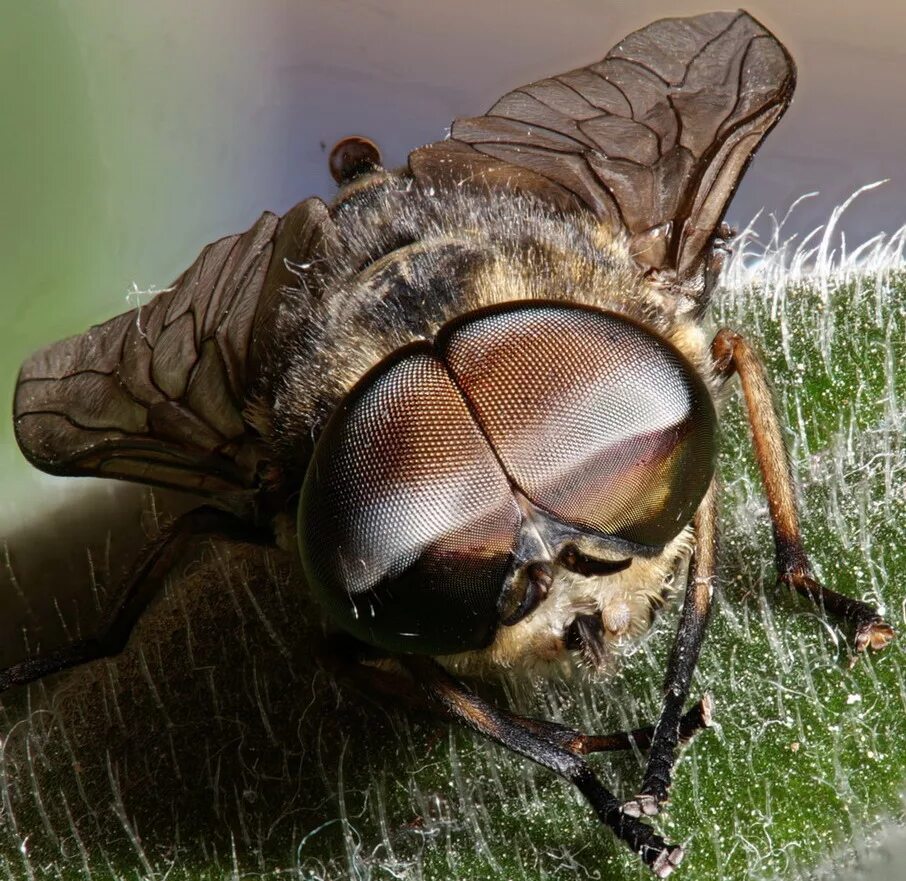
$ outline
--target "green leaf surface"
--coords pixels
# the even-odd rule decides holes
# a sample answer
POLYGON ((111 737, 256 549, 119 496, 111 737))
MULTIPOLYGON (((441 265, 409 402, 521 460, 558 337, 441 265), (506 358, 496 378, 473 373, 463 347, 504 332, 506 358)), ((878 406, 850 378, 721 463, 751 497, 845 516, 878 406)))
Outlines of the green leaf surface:
MULTIPOLYGON (((173 582, 123 655, 3 697, 0 713, 0 878, 123 879, 281 878, 318 879, 642 879, 649 873, 598 824, 586 804, 565 782, 492 744, 424 717, 385 707, 335 680, 311 659, 319 622, 298 585, 290 560, 219 546, 173 582)), ((906 766, 906 696, 903 640, 849 668, 848 638, 805 602, 775 588, 769 523, 738 392, 730 392, 723 411, 721 588, 693 691, 713 694, 716 725, 684 750, 668 810, 655 824, 689 851, 677 879, 794 879, 841 859, 888 818, 901 819, 906 766)), ((719 304, 716 326, 728 324, 751 336, 766 357, 786 423, 801 488, 804 530, 819 576, 831 587, 882 605, 894 626, 902 630, 906 597, 906 416, 906 274, 853 274, 782 285, 737 285, 719 304)), ((662 670, 677 615, 669 612, 611 680, 508 681, 487 690, 518 708, 593 732, 644 725, 657 717, 662 670)), ((640 780, 643 756, 629 753, 591 758, 608 785, 629 797, 640 780)))

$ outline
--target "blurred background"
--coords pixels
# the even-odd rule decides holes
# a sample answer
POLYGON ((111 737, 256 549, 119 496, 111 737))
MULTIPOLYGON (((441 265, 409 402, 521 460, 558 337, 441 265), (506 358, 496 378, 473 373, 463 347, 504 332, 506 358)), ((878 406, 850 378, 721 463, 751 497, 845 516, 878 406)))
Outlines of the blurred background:
MULTIPOLYGON (((469 0, 441 4, 401 0, 217 0, 123 3, 119 0, 75 0, 30 4, 0 0, 4 17, 0 37, 0 299, 5 309, 0 331, 0 411, 8 413, 18 365, 32 350, 137 305, 137 293, 166 287, 212 239, 247 228, 264 209, 282 212, 307 195, 331 196, 326 153, 340 136, 362 132, 379 142, 388 165, 402 164, 410 148, 442 137, 451 118, 480 113, 512 87, 599 59, 620 37, 660 16, 691 14, 721 5, 653 0, 538 0, 508 5, 469 0)), ((746 7, 785 42, 800 67, 795 103, 752 164, 727 218, 743 226, 761 209, 783 215, 797 196, 820 191, 796 210, 786 229, 802 236, 827 219, 832 209, 859 187, 886 178, 886 185, 862 195, 839 225, 849 246, 906 223, 906 169, 902 146, 906 116, 906 4, 889 0, 846 3, 821 0, 752 0, 746 7)), ((58 513, 40 524, 83 569, 86 542, 101 541, 109 572, 117 569, 117 545, 128 546, 141 531, 142 492, 125 490, 133 511, 125 518, 119 490, 93 484, 92 518, 68 502, 86 491, 86 482, 48 478, 28 466, 15 447, 9 418, 0 419, 0 531, 15 563, 3 585, 46 583, 47 542, 28 542, 40 513, 52 506, 58 513), (111 547, 106 538, 110 522, 118 524, 111 547)), ((52 597, 12 603, 0 595, 0 651, 19 656, 8 635, 41 619, 52 597)))
MULTIPOLYGON (((5 308, 0 337, 0 398, 8 404, 20 361, 33 349, 133 306, 128 291, 165 287, 211 239, 247 228, 265 208, 281 213, 303 197, 332 193, 325 152, 341 136, 358 131, 377 139, 389 164, 403 163, 409 148, 441 137, 452 117, 483 112, 499 95, 517 85, 598 59, 624 34, 661 15, 698 13, 719 4, 654 0, 539 0, 505 5, 473 0, 436 4, 407 0, 301 0, 123 3, 118 0, 75 0, 24 4, 5 0, 0 40, 0 200, 0 297, 5 308)), ((906 104, 906 5, 892 0, 859 2, 752 0, 747 7, 786 43, 800 67, 795 104, 750 168, 728 216, 731 223, 745 223, 762 208, 782 215, 795 197, 817 189, 821 194, 798 207, 789 229, 806 232, 825 220, 832 208, 861 185, 888 177, 889 183, 865 195, 848 210, 841 226, 852 244, 906 222, 906 179, 902 143, 906 104)), ((4 479, 0 514, 23 515, 18 499, 37 500, 57 491, 20 459, 7 420, 0 420, 0 465, 4 479)))

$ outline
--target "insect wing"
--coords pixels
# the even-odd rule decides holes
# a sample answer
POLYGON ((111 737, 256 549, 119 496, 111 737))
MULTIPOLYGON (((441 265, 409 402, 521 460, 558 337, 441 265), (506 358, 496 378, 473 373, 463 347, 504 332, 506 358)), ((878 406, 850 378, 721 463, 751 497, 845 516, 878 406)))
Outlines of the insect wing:
POLYGON ((472 180, 526 190, 565 208, 587 208, 613 228, 623 227, 633 236, 632 251, 641 266, 675 271, 682 278, 699 266, 752 154, 789 105, 795 82, 794 63, 781 43, 751 16, 739 10, 660 20, 629 35, 609 52, 603 61, 516 89, 500 99, 484 116, 454 121, 449 140, 415 150, 408 159, 413 176, 424 182, 472 180))
POLYGON ((242 415, 248 392, 265 357, 264 349, 286 271, 282 259, 288 247, 298 250, 319 240, 311 231, 328 214, 321 200, 309 199, 281 218, 267 212, 244 234, 226 237, 207 246, 192 266, 167 289, 142 306, 36 353, 24 363, 19 376, 14 403, 15 435, 24 454, 36 466, 51 473, 119 478, 213 495, 253 489, 256 467, 255 434, 242 415))

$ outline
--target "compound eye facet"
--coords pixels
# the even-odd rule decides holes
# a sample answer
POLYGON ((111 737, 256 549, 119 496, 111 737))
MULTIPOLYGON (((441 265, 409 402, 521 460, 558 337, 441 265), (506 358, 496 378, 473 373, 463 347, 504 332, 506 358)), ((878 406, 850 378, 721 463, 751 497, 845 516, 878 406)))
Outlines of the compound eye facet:
POLYGON ((520 513, 502 469, 442 363, 425 343, 405 348, 362 379, 324 429, 307 472, 299 507, 299 535, 301 558, 312 590, 337 624, 364 641, 393 652, 445 654, 481 647, 489 642, 497 625, 497 603, 520 526, 520 513))
POLYGON ((668 342, 622 315, 544 301, 505 305, 464 319, 444 329, 436 345, 512 481, 532 503, 568 525, 658 548, 677 535, 692 517, 714 475, 716 417, 708 389, 692 365, 668 342))

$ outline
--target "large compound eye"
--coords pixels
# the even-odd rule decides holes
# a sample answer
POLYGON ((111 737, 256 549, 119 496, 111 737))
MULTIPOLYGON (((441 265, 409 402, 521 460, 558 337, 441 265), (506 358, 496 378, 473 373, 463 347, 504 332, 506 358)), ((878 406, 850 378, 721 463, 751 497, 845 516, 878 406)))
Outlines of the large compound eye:
POLYGON ((467 317, 445 328, 436 344, 510 478, 532 503, 567 524, 658 548, 680 532, 695 513, 714 471, 716 417, 709 392, 697 372, 671 344, 626 318, 612 313, 553 303, 522 304, 500 307, 467 317))
POLYGON ((362 640, 390 651, 443 654, 481 647, 489 642, 497 625, 497 601, 509 566, 521 519, 511 488, 490 447, 442 363, 425 343, 402 350, 362 379, 323 431, 305 478, 299 510, 300 553, 310 585, 335 622, 362 640))

